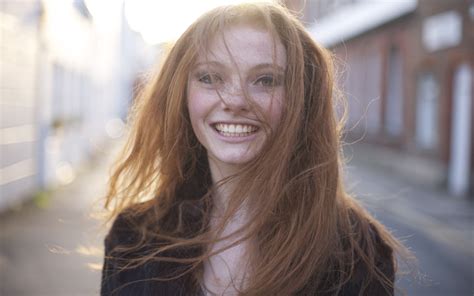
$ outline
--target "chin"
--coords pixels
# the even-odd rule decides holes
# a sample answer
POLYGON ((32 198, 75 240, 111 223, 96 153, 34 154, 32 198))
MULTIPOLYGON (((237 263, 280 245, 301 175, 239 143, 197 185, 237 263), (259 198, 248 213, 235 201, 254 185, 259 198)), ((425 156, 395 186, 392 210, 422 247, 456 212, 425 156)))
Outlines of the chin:
POLYGON ((239 153, 225 154, 219 153, 214 155, 213 159, 218 163, 226 165, 237 166, 242 165, 252 160, 256 155, 256 153, 253 153, 245 151, 245 153, 239 153))

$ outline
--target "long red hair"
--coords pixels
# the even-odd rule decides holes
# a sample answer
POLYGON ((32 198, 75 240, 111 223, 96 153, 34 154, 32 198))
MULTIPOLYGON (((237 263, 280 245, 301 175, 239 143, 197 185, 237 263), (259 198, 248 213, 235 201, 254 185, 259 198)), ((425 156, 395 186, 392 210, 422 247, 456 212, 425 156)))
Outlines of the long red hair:
POLYGON ((158 246, 154 252, 130 262, 128 266, 143 264, 148 260, 167 260, 191 263, 189 272, 194 272, 199 283, 202 264, 211 254, 204 247, 219 240, 219 233, 244 202, 249 205, 249 222, 237 232, 241 240, 252 240, 250 277, 240 295, 290 295, 300 291, 310 282, 312 286, 335 294, 351 277, 356 264, 364 264, 369 272, 363 286, 376 279, 390 289, 393 282, 385 277, 376 265, 376 241, 371 233, 375 230, 384 244, 395 251, 404 249, 382 225, 375 220, 345 191, 342 180, 341 133, 342 124, 335 115, 336 92, 331 54, 314 41, 299 21, 284 8, 274 4, 246 4, 216 8, 195 21, 173 46, 156 76, 150 80, 131 112, 131 127, 127 144, 114 170, 106 198, 106 207, 110 209, 112 218, 126 209, 134 216, 149 212, 136 228, 142 238, 134 248, 138 249, 152 238, 164 240, 167 244, 158 246), (199 54, 205 54, 213 39, 238 21, 262 27, 283 44, 286 50, 287 66, 285 77, 286 102, 278 130, 274 132, 256 158, 245 165, 234 179, 237 185, 231 195, 223 221, 217 230, 208 230, 209 214, 213 204, 211 194, 219 184, 212 184, 205 150, 194 136, 186 106, 188 76, 199 54), (201 247, 203 251, 191 258, 168 258, 163 255, 165 251, 184 247, 201 247), (192 225, 190 217, 198 217, 198 224, 192 225), (156 221, 163 221, 156 228, 156 221))

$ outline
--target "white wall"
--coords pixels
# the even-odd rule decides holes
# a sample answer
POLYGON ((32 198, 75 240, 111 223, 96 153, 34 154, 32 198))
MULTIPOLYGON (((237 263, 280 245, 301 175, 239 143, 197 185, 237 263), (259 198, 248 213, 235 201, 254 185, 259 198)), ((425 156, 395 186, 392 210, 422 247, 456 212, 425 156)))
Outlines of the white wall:
POLYGON ((0 11, 0 34, 1 38, 0 47, 1 54, 0 63, 0 190, 0 210, 14 204, 16 200, 24 198, 33 192, 37 185, 38 137, 36 130, 36 111, 37 104, 36 100, 37 88, 36 80, 37 62, 37 32, 35 26, 25 21, 25 17, 34 7, 34 1, 26 1, 18 3, 2 3, 2 11, 0 11))

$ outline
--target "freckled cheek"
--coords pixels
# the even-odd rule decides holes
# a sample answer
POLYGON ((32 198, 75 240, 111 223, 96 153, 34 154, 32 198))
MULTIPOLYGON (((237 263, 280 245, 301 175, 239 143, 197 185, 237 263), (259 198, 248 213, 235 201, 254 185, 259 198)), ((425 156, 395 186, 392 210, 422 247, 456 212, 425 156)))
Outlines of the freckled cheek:
POLYGON ((200 102, 199 97, 193 96, 189 96, 188 99, 188 109, 191 120, 196 120, 201 116, 202 116, 204 109, 202 105, 203 104, 198 103, 200 102))
POLYGON ((260 106, 265 112, 267 117, 270 121, 270 126, 271 124, 272 128, 276 128, 278 125, 281 119, 282 112, 285 101, 285 97, 283 92, 276 92, 273 97, 269 97, 263 102, 261 102, 260 106))
POLYGON ((208 93, 192 87, 190 87, 188 93, 187 104, 190 117, 192 121, 205 120, 208 115, 212 110, 213 106, 213 100, 212 96, 208 93))

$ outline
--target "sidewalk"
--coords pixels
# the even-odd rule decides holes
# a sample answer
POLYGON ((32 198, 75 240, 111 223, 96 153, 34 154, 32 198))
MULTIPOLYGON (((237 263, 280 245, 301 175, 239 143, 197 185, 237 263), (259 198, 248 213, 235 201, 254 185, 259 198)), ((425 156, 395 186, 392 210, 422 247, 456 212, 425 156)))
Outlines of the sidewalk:
POLYGON ((98 154, 99 161, 85 168, 74 182, 70 184, 57 189, 48 197, 38 202, 30 202, 19 208, 6 213, 0 216, 0 295, 32 295, 36 296, 73 295, 99 295, 100 279, 103 256, 103 238, 106 230, 102 227, 102 221, 92 217, 94 207, 99 207, 103 204, 98 201, 103 197, 106 184, 111 151, 107 150, 98 154))
MULTIPOLYGON (((346 156, 349 160, 346 171, 346 177, 349 190, 356 193, 361 201, 370 209, 392 213, 394 217, 398 217, 400 222, 417 228, 428 236, 449 246, 474 259, 474 199, 451 196, 446 191, 438 190, 430 184, 424 185, 419 183, 421 178, 416 178, 411 175, 403 175, 385 164, 393 163, 395 165, 401 161, 393 153, 371 147, 366 144, 355 144, 345 149, 346 156)), ((418 163, 414 159, 410 159, 413 170, 412 174, 416 173, 418 163)), ((425 162, 419 166, 426 166, 425 162)))

